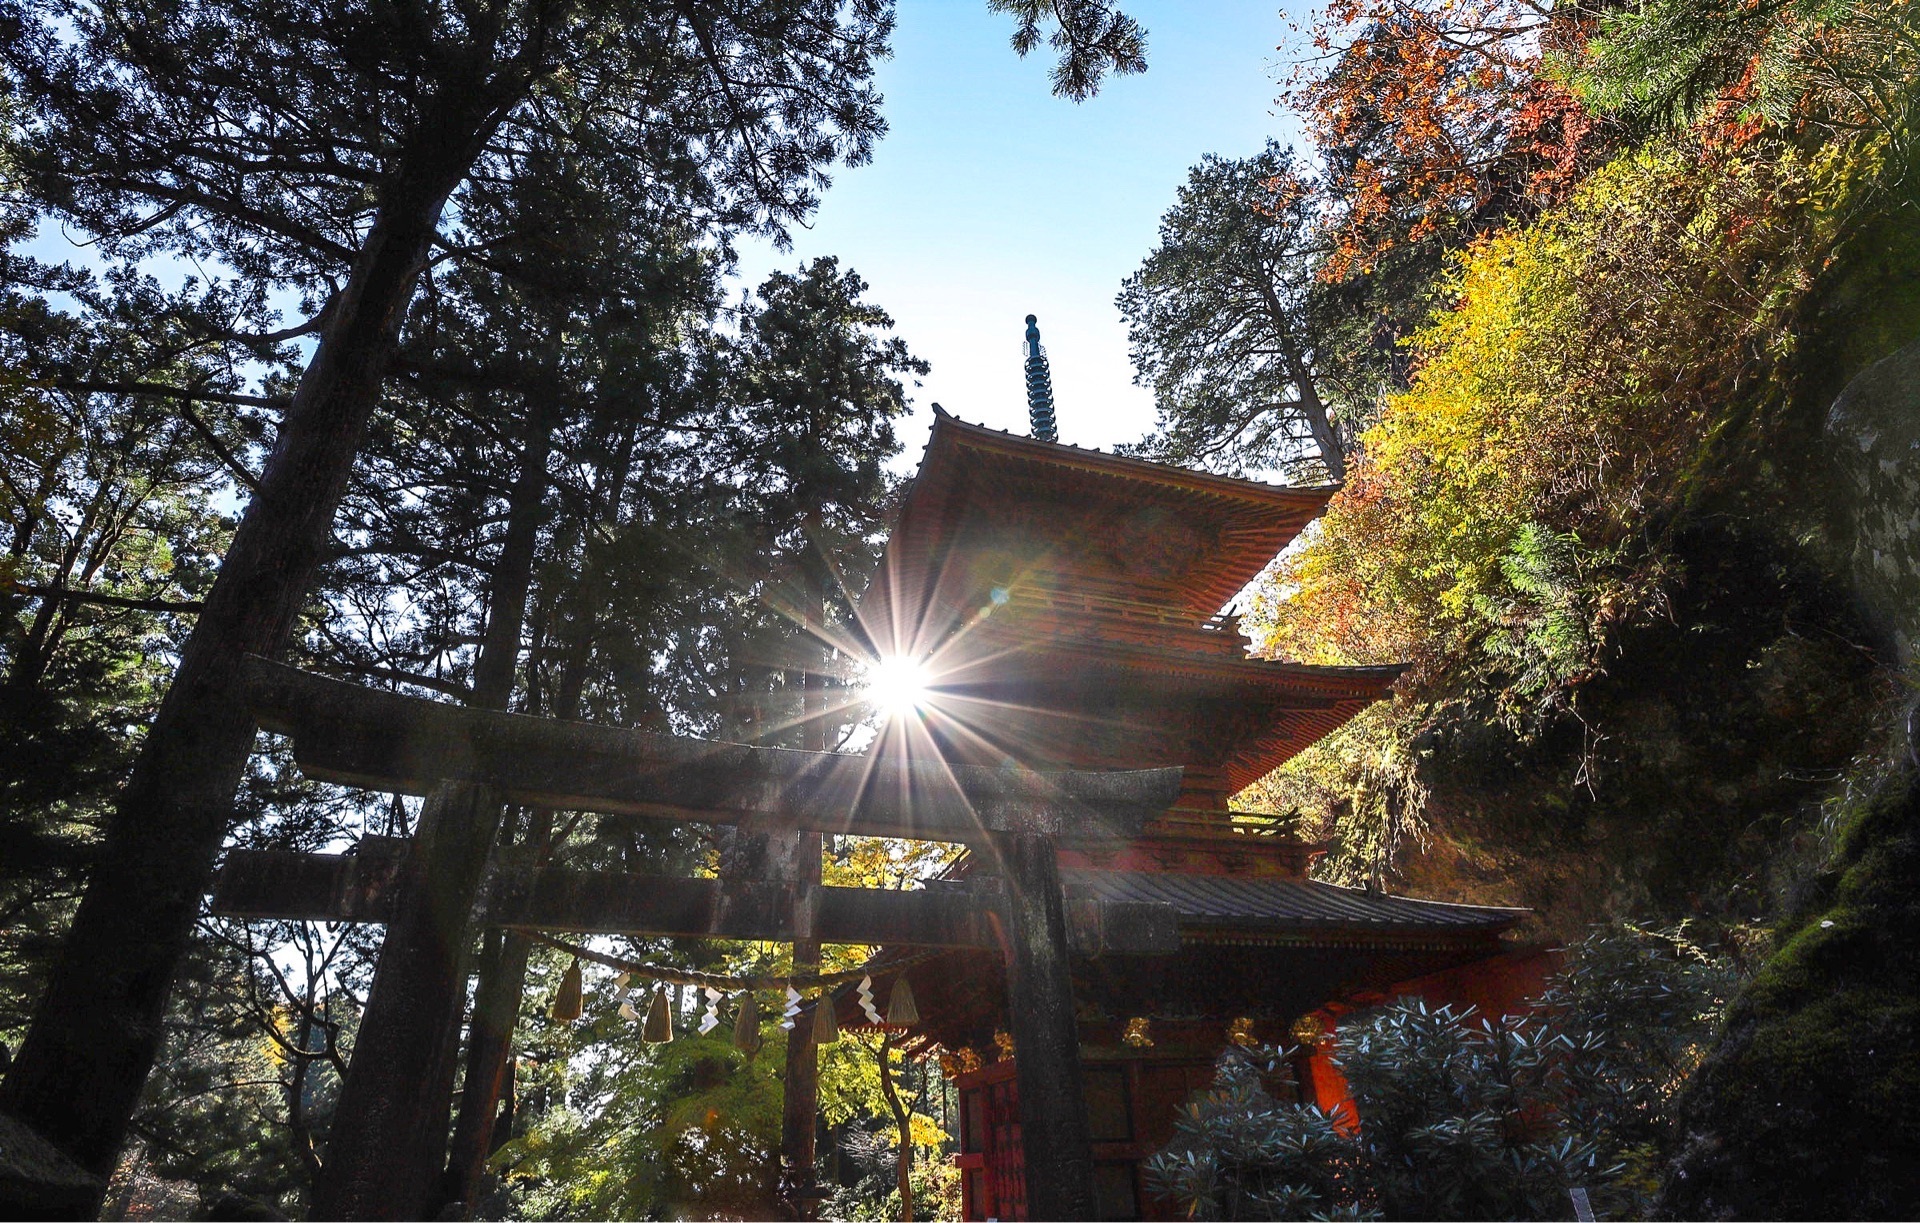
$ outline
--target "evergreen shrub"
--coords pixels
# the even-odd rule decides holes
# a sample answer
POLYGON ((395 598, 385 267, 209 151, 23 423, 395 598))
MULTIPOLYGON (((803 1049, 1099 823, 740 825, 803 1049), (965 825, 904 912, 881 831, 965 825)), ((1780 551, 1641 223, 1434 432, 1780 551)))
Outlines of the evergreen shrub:
POLYGON ((1299 1050, 1274 1046, 1234 1047, 1221 1056, 1214 1085, 1185 1103, 1172 1142, 1147 1163, 1148 1186, 1195 1219, 1558 1219, 1571 1215, 1570 1190, 1582 1188, 1601 1217, 1644 1217, 1653 1206, 1663 1162, 1674 1144, 1673 1101, 1705 1050, 1734 981, 1729 963, 1697 946, 1683 929, 1614 928, 1598 930, 1570 950, 1564 968, 1523 1014, 1495 1017, 1406 997, 1355 1018, 1339 1030, 1333 1063, 1348 1083, 1354 1106, 1331 1111, 1291 1100, 1290 1062, 1299 1050))

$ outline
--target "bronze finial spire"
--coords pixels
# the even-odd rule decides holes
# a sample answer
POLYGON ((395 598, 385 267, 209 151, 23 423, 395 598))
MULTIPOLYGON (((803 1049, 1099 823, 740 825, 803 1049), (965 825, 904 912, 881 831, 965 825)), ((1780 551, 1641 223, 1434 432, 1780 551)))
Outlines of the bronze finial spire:
POLYGON ((1058 441, 1048 357, 1041 343, 1036 315, 1030 314, 1026 316, 1025 353, 1025 374, 1030 417, 1030 433, 1037 439, 1052 442, 1058 441))

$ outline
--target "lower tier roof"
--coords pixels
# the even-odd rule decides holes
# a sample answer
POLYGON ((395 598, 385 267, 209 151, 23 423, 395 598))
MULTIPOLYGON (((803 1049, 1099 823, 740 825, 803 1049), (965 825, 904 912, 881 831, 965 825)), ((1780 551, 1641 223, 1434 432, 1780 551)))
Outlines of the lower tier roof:
POLYGON ((1432 902, 1338 886, 1310 879, 1226 876, 1165 872, 1063 869, 1061 875, 1070 890, 1108 901, 1160 902, 1176 907, 1183 936, 1237 938, 1293 934, 1319 936, 1386 936, 1496 934, 1521 922, 1529 910, 1432 902))

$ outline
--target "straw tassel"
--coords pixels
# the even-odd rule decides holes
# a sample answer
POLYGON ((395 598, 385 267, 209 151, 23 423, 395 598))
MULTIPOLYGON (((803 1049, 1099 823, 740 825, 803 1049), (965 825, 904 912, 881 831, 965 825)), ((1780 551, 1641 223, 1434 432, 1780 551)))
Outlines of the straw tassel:
POLYGON ((887 1027, 909 1028, 919 1023, 920 1016, 906 976, 902 974, 896 978, 891 992, 887 1016, 887 1027))
POLYGON ((840 1038, 833 998, 831 991, 823 991, 815 1003, 815 1011, 812 1028, 813 1042, 817 1047, 837 1043, 840 1038))
POLYGON ((735 1048, 750 1058, 758 1051, 763 1041, 759 1029, 759 1006, 756 998, 751 992, 744 996, 734 1029, 733 1042, 735 1048))
POLYGON ((642 1034, 644 1041, 651 1044, 669 1043, 673 1038, 670 1008, 666 989, 656 989, 646 1016, 642 1034))
POLYGON ((551 1010, 552 1019, 562 1022, 571 1022, 580 1018, 583 1012, 582 978, 579 962, 575 957, 564 973, 551 1010))

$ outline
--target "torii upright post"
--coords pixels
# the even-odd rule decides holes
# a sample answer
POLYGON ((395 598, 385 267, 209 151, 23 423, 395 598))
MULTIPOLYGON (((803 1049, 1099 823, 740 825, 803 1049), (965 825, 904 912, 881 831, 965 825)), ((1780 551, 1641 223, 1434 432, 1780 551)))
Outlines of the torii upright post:
POLYGON ((1083 1221, 1094 1217, 1090 1124, 1080 1069, 1078 1029, 1074 1009, 1063 898, 1054 840, 1042 835, 1015 835, 996 839, 1006 876, 1011 962, 1009 966, 1009 1020, 1015 1043, 1015 1063, 1024 1149, 1028 1218, 1083 1221))
MULTIPOLYGON (((796 1218, 807 1222, 818 1217, 815 1184, 816 1133, 818 1104, 818 1054, 810 1023, 797 1023, 789 1030, 783 1090, 782 1141, 782 1192, 796 1218)), ((795 974, 818 972, 821 964, 821 942, 815 935, 816 895, 821 883, 823 839, 818 830, 799 833, 799 871, 795 880, 793 966, 795 974)), ((825 751, 828 729, 822 714, 824 697, 821 668, 815 666, 803 678, 803 733, 808 750, 825 751)), ((810 611, 816 623, 823 618, 818 597, 810 600, 810 611)))
MULTIPOLYGON (((782 1131, 783 1190, 798 1220, 812 1220, 818 1216, 815 1192, 815 1145, 818 1103, 818 1054, 810 1023, 800 1021, 789 1031, 784 1081, 782 1131)), ((815 896, 821 882, 822 836, 817 832, 800 832, 800 868, 795 882, 793 964, 796 975, 820 971, 821 943, 815 935, 815 896)))
POLYGON ((501 819, 501 800, 492 787, 461 781, 442 781, 423 806, 412 854, 408 854, 360 1031, 338 1103, 325 1163, 316 1188, 313 1215, 325 1219, 420 1218, 428 1210, 446 1151, 448 1113, 471 951, 471 913, 501 819))

